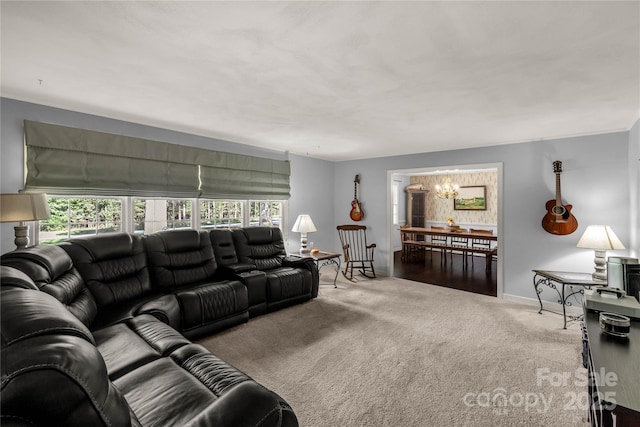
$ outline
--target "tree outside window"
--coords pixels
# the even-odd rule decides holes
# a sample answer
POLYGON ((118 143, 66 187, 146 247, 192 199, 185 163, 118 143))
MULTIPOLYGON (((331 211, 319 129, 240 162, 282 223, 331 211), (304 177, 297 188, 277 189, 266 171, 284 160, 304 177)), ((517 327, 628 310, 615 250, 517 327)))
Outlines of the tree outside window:
POLYGON ((192 201, 187 199, 134 199, 133 206, 133 216, 134 232, 141 234, 150 234, 159 231, 192 227, 192 201))
POLYGON ((52 197, 48 200, 51 215, 49 219, 40 221, 39 240, 41 244, 52 244, 69 239, 86 235, 91 235, 122 230, 122 200, 118 199, 90 198, 74 198, 52 197))
POLYGON ((200 220, 201 228, 231 228, 243 226, 243 201, 200 200, 200 220))
POLYGON ((149 234, 160 231, 183 228, 236 228, 246 226, 281 226, 283 219, 283 201, 219 200, 193 199, 148 199, 127 197, 111 198, 87 197, 64 197, 50 196, 48 199, 51 215, 48 220, 40 221, 39 234, 39 244, 53 244, 80 236, 110 232, 125 231, 141 234, 149 234), (199 208, 199 218, 194 216, 194 206, 199 208))

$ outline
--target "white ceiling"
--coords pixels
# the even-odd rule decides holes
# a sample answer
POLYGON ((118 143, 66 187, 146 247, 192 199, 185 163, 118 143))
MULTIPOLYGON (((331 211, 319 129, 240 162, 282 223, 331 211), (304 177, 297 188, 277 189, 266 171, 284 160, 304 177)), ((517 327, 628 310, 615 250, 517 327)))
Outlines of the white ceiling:
POLYGON ((343 160, 425 152, 628 130, 640 116, 640 2, 531 2, 509 1, 437 2, 363 1, 355 2, 291 1, 109 2, 1 1, 1 94, 6 97, 329 160, 343 160))

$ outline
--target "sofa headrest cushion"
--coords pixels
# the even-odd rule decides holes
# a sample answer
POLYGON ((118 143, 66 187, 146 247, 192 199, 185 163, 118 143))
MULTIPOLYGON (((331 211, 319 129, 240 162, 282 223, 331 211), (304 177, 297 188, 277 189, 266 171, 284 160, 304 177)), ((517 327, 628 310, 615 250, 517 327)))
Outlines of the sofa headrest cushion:
POLYGON ((151 284, 149 278, 145 248, 141 237, 124 233, 108 233, 87 238, 80 238, 59 244, 71 257, 77 270, 84 280, 99 307, 113 304, 134 299, 151 291, 151 284))
POLYGON ((255 228, 233 229, 233 238, 239 263, 254 263, 258 269, 270 269, 280 267, 286 254, 281 230, 275 227, 253 227, 255 228))
POLYGON ((66 252, 58 246, 54 245, 37 245, 35 246, 18 250, 3 255, 2 259, 2 263, 19 269, 28 275, 37 283, 49 283, 73 268, 73 262, 66 252))
POLYGON ((198 250, 203 246, 203 236, 208 236, 205 232, 201 232, 197 230, 189 229, 183 229, 179 230, 168 230, 146 235, 147 242, 154 241, 153 250, 161 250, 169 254, 174 253, 186 252, 198 250))
POLYGON ((243 233, 246 237, 247 243, 251 245, 269 244, 283 240, 282 234, 280 229, 276 227, 250 227, 248 228, 244 228, 240 230, 234 230, 234 232, 239 232, 243 233))
POLYGON ((10 266, 2 265, 0 268, 0 283, 2 287, 12 287, 35 290, 38 290, 38 288, 30 277, 22 271, 10 266))
POLYGON ((80 337, 95 345, 93 337, 88 328, 56 299, 50 295, 40 291, 16 288, 4 288, 0 296, 0 316, 2 340, 2 345, 10 345, 21 340, 40 335, 62 334, 80 337))
POLYGON ((169 288, 201 283, 210 280, 215 274, 217 267, 211 242, 207 232, 194 230, 172 230, 150 234, 145 237, 149 266, 154 286, 162 288, 169 288))
POLYGON ((138 252, 141 246, 140 237, 136 235, 127 233, 108 233, 87 238, 79 238, 71 240, 69 243, 83 247, 86 251, 90 253, 94 261, 99 261, 104 260, 115 259, 129 256, 138 252))

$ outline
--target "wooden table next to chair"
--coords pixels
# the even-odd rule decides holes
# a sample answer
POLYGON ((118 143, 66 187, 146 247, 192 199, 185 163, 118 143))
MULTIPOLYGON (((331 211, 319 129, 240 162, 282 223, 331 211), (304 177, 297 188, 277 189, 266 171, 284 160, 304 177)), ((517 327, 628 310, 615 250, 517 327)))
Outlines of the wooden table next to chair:
POLYGON ((423 250, 428 249, 432 250, 453 251, 459 251, 463 252, 466 258, 467 253, 475 253, 484 254, 486 258, 486 269, 490 272, 492 257, 498 254, 496 246, 486 247, 482 247, 462 246, 458 243, 453 243, 454 240, 467 239, 470 243, 474 240, 497 241, 497 236, 490 230, 479 230, 458 228, 436 227, 429 228, 413 227, 401 227, 400 229, 403 255, 402 253, 402 259, 407 260, 410 253, 414 250, 423 250), (444 243, 431 241, 433 236, 445 237, 444 243), (418 236, 423 236, 422 240, 418 236))

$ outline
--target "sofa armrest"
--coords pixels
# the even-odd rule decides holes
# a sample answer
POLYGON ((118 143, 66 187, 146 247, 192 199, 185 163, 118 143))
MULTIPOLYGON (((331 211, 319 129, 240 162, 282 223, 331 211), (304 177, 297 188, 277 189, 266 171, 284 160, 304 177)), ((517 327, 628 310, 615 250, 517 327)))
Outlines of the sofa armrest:
POLYGON ((136 315, 145 314, 150 314, 177 330, 181 330, 181 317, 180 306, 177 297, 171 293, 167 295, 164 295, 145 303, 138 308, 135 313, 136 315))
POLYGON ((235 426, 286 427, 298 427, 298 421, 291 407, 277 394, 267 389, 239 370, 223 361, 199 344, 192 344, 180 348, 171 354, 171 359, 179 366, 193 376, 212 392, 217 398, 193 419, 186 423, 185 427, 235 426))
POLYGON ((240 273, 256 270, 256 265, 252 263, 234 263, 236 264, 231 264, 223 266, 218 267, 222 274, 226 275, 230 275, 234 276, 240 273))
POLYGON ((311 270, 311 269, 316 267, 315 261, 310 257, 288 256, 282 259, 282 263, 283 267, 302 268, 306 268, 311 270))
POLYGON ((311 273, 312 281, 311 298, 315 298, 318 296, 319 280, 319 273, 317 265, 314 259, 309 257, 304 257, 288 256, 283 259, 283 267, 300 268, 308 269, 311 273))
POLYGON ((210 405, 198 416, 184 426, 189 427, 232 426, 290 427, 298 427, 298 421, 292 409, 282 398, 255 382, 250 380, 237 385, 223 395, 210 405))

